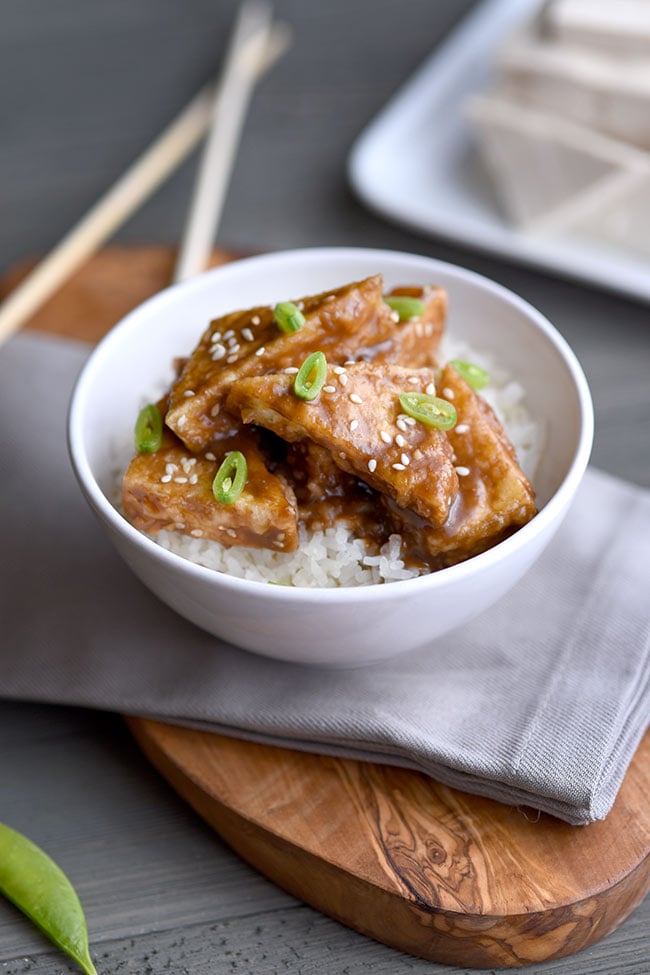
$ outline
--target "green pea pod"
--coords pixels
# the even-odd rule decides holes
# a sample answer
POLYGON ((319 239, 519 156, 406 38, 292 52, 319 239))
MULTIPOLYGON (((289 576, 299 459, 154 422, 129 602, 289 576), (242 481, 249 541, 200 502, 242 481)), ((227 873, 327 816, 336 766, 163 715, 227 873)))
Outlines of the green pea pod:
POLYGON ((54 861, 30 840, 0 822, 0 891, 38 927, 55 945, 74 960, 87 975, 97 975, 89 953, 87 929, 83 910, 76 893, 70 882, 54 861))

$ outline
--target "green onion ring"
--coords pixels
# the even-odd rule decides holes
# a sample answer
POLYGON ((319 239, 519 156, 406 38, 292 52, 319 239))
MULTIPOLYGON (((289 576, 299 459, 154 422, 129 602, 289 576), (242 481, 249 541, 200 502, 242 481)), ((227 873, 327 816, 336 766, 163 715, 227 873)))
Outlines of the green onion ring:
POLYGON ((453 428, 457 421, 457 413, 453 404, 446 400, 425 393, 413 392, 406 392, 399 395, 399 402, 404 412, 418 421, 441 430, 448 430, 453 428))
POLYGON ((490 376, 488 372, 479 365, 458 359, 453 359, 450 363, 467 383, 475 390, 479 390, 485 387, 490 381, 490 376))
POLYGON ((308 401, 314 400, 319 394, 325 382, 327 371, 327 361, 323 352, 317 351, 312 353, 306 358, 295 377, 293 386, 295 394, 301 399, 308 401))
POLYGON ((239 451, 232 451, 225 458, 221 464, 213 481, 212 488, 215 499, 222 504, 232 504, 241 496, 247 480, 247 463, 243 454, 239 451))
POLYGON ((407 296, 397 296, 391 296, 384 298, 385 302, 393 311, 397 312, 400 322, 421 316, 425 310, 425 304, 419 299, 407 296))
POLYGON ((161 447, 163 427, 161 412, 155 404, 149 404, 140 411, 135 425, 134 436, 135 447, 138 453, 154 453, 161 447))
POLYGON ((305 318, 301 311, 294 303, 288 301, 279 303, 274 307, 274 318, 277 325, 280 330, 286 333, 292 333, 300 329, 305 323, 305 318))

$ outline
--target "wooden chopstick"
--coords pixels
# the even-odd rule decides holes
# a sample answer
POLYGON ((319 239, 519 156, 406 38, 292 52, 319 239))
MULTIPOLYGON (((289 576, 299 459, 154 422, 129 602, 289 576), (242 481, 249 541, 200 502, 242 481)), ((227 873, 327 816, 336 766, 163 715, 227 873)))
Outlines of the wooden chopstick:
MULTIPOLYGON (((60 242, 11 293, 0 306, 0 343, 11 336, 153 193, 174 171, 199 143, 210 127, 216 88, 211 84, 200 91, 177 117, 90 210, 63 238, 60 242)), ((267 35, 267 46, 253 58, 251 48, 240 48, 239 57, 252 73, 254 79, 260 78, 287 49, 289 35, 285 25, 276 24, 267 35)))
POLYGON ((265 0, 243 0, 226 57, 218 94, 214 102, 209 132, 198 169, 187 221, 183 234, 173 277, 175 282, 184 280, 205 269, 219 222, 245 115, 254 88, 256 64, 269 43, 271 28, 271 5, 265 0))

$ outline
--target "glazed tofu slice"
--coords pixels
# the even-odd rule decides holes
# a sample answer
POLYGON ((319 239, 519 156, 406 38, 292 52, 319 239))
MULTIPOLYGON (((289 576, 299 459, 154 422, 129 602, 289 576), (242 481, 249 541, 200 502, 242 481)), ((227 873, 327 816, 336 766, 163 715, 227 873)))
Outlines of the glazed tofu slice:
POLYGON ((336 363, 363 355, 364 351, 389 341, 395 330, 391 309, 383 302, 383 279, 378 275, 335 290, 295 301, 305 318, 303 326, 289 335, 281 331, 274 320, 273 307, 266 306, 235 312, 211 322, 171 391, 166 423, 193 452, 201 451, 216 438, 234 435, 238 428, 237 420, 223 407, 231 384, 244 377, 278 372, 299 365, 310 352, 320 349, 336 363))
POLYGON ((192 454, 170 431, 165 431, 162 444, 157 452, 137 455, 131 462, 123 478, 122 491, 122 506, 126 516, 136 528, 153 536, 162 530, 176 531, 196 538, 207 538, 215 540, 226 546, 241 545, 292 552, 297 547, 298 535, 295 497, 291 488, 281 479, 268 471, 254 434, 250 431, 244 431, 235 437, 221 441, 202 454, 192 454), (247 460, 248 478, 241 496, 231 504, 220 504, 213 495, 212 483, 226 452, 240 450, 247 460))
POLYGON ((442 525, 447 521, 451 505, 459 486, 452 458, 452 447, 444 432, 416 421, 402 412, 398 395, 408 391, 425 392, 434 382, 433 370, 416 370, 358 362, 346 367, 329 365, 325 382, 318 397, 311 401, 302 400, 295 394, 293 377, 281 374, 243 379, 234 383, 228 401, 229 410, 240 414, 244 422, 260 424, 290 442, 309 439, 327 450, 338 467, 358 477, 381 493, 386 493, 401 507, 411 508, 434 525, 442 525))
POLYGON ((288 445, 285 461, 289 480, 294 489, 298 504, 298 520, 311 531, 322 531, 338 525, 346 525, 357 538, 364 538, 367 545, 380 544, 384 542, 386 520, 382 507, 377 500, 377 493, 364 482, 343 470, 335 464, 329 451, 310 440, 305 439, 288 445))
POLYGON ((426 287, 402 286, 394 288, 387 293, 386 297, 405 297, 418 299, 424 304, 423 314, 396 323, 392 339, 377 350, 371 361, 378 363, 393 363, 413 368, 436 366, 440 343, 444 332, 448 305, 446 292, 443 288, 431 285, 426 287))
POLYGON ((454 402, 457 412, 457 425, 447 433, 453 451, 455 468, 459 479, 459 492, 451 508, 448 520, 441 526, 426 525, 405 511, 398 511, 394 505, 389 505, 398 530, 407 538, 408 542, 437 568, 456 563, 487 549, 532 519, 536 512, 534 492, 531 484, 519 466, 514 449, 493 411, 483 398, 469 386, 452 365, 448 363, 443 370, 438 384, 440 396, 454 402))
POLYGON ((292 484, 300 507, 338 497, 345 498, 354 492, 357 482, 357 478, 343 470, 335 464, 330 452, 313 441, 304 439, 287 445, 286 464, 292 484))

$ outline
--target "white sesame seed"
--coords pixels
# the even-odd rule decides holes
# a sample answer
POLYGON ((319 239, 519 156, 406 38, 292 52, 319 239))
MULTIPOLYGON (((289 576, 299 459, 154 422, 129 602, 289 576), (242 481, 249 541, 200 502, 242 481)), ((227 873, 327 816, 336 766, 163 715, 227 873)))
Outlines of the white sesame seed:
POLYGON ((345 452, 341 451, 339 451, 339 457, 342 459, 346 459, 346 455, 345 452))
POLYGON ((397 446, 402 447, 407 446, 407 442, 405 438, 400 434, 398 434, 395 438, 395 442, 397 446))
POLYGON ((223 339, 227 340, 234 336, 235 334, 234 330, 230 329, 223 334, 223 339))
POLYGON ((362 404, 363 402, 362 398, 357 394, 352 392, 349 396, 349 400, 353 403, 358 404, 362 404))
POLYGON ((178 476, 174 478, 174 482, 180 484, 182 484, 187 483, 188 479, 187 477, 183 476, 178 476))
POLYGON ((233 529, 228 527, 227 532, 227 533, 230 537, 235 538, 237 537, 237 532, 233 529))
POLYGON ((172 463, 167 463, 165 467, 166 472, 167 474, 171 474, 175 471, 177 470, 177 465, 172 463))
POLYGON ((397 471, 401 471, 405 470, 405 466, 403 464, 399 463, 394 463, 391 465, 393 469, 397 471))
POLYGON ((204 456, 207 460, 212 461, 216 461, 216 456, 211 452, 206 452, 204 456))
POLYGON ((195 396, 195 391, 190 389, 184 391, 183 395, 187 398, 194 396, 195 396))
POLYGON ((339 376, 339 381, 342 386, 343 386, 347 385, 348 379, 348 377, 346 373, 341 373, 339 376))
POLYGON ((203 531, 198 528, 190 530, 190 535, 197 538, 204 536, 203 535, 203 531))
POLYGON ((231 341, 229 345, 228 351, 231 353, 235 353, 240 351, 240 344, 235 341, 231 341))
POLYGON ((411 426, 415 426, 416 424, 416 419, 410 416, 404 416, 404 421, 407 425, 411 426))
POLYGON ((457 474, 462 477, 466 476, 470 474, 470 469, 465 466, 456 466, 455 469, 457 474))
POLYGON ((408 429, 406 424, 403 418, 399 417, 396 421, 396 426, 402 431, 406 433, 408 429))
POLYGON ((369 472, 373 473, 376 469, 377 465, 377 461, 375 458, 371 458, 368 462, 368 468, 369 472))
POLYGON ((395 323, 399 322, 399 315, 397 311, 392 311, 390 316, 395 323))
POLYGON ((355 360, 349 359, 344 362, 344 366, 350 366, 355 365, 355 360))
POLYGON ((251 318, 251 324, 254 325, 258 325, 260 324, 260 320, 259 316, 256 315, 251 318))
POLYGON ((297 303, 296 301, 296 306, 298 309, 302 311, 304 308, 304 302, 302 301, 298 301, 297 303))
POLYGON ((411 377, 408 377, 407 381, 412 384, 419 384, 420 380, 419 377, 413 376, 409 376, 411 377))
POLYGON ((237 361, 238 357, 237 353, 229 355, 226 359, 227 364, 232 364, 237 361))
POLYGON ((286 535, 285 531, 281 531, 277 534, 276 538, 278 542, 284 542, 286 535))
POLYGON ((220 410, 220 404, 217 403, 212 407, 210 411, 210 416, 215 417, 219 414, 220 410))
POLYGON ((161 477, 161 483, 167 483, 171 482, 172 478, 172 474, 166 474, 161 477))
POLYGON ((454 392, 450 387, 445 387, 442 391, 444 397, 449 400, 453 400, 455 396, 454 392))
POLYGON ((430 383, 426 386, 425 391, 428 395, 435 395, 436 389, 435 390, 435 385, 432 381, 432 383, 430 383))
POLYGON ((387 444, 391 444, 392 442, 392 437, 386 431, 382 430, 379 435, 382 441, 387 444))
POLYGON ((410 463, 410 458, 406 453, 402 453, 400 458, 401 462, 405 467, 409 465, 410 463))
POLYGON ((189 479, 189 483, 192 484, 196 484, 198 481, 198 475, 196 474, 192 474, 189 479))
POLYGON ((332 385, 327 385, 323 386, 323 391, 328 393, 332 393, 336 392, 336 387, 332 385))
POLYGON ((299 370, 298 367, 293 366, 289 366, 283 370, 285 374, 292 375, 293 375, 297 374, 299 370))
POLYGON ((175 524, 175 529, 179 531, 182 531, 185 527, 185 523, 181 522, 179 522, 175 524))
POLYGON ((211 351, 211 357, 214 361, 218 361, 226 355, 226 349, 224 345, 220 343, 216 344, 211 351))
POLYGON ((222 334, 220 331, 216 331, 212 334, 211 339, 211 343, 215 343, 221 340, 222 336, 222 334))
POLYGON ((357 419, 353 419, 350 423, 349 427, 351 431, 353 431, 357 429, 359 425, 359 421, 357 419))
POLYGON ((333 370, 335 374, 340 376, 341 375, 346 371, 344 367, 339 365, 333 367, 333 370))
POLYGON ((185 415, 181 415, 178 420, 177 422, 177 426, 179 429, 183 429, 186 425, 187 421, 187 417, 185 415))
POLYGON ((457 424, 454 429, 456 433, 463 434, 469 431, 469 424, 457 424))
POLYGON ((252 330, 248 327, 244 327, 241 332, 241 336, 247 341, 253 341, 254 337, 252 330))
POLYGON ((255 355, 259 357, 263 355, 265 351, 265 347, 263 346, 256 350, 255 355))

